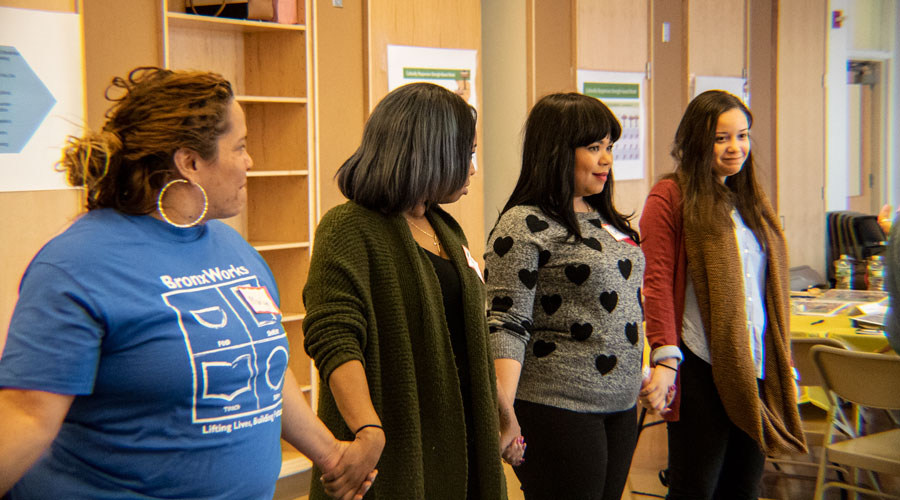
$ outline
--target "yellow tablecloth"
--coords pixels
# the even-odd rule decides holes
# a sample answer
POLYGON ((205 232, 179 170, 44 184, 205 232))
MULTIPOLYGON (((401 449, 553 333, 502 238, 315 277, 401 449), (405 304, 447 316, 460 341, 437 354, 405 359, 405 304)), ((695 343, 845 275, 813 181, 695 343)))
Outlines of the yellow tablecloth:
MULTIPOLYGON (((852 325, 851 318, 845 315, 839 315, 827 317, 807 315, 790 315, 790 327, 791 335, 795 337, 828 337, 837 339, 853 350, 869 352, 882 352, 888 345, 887 337, 882 334, 859 334, 852 325)), ((811 403, 820 408, 829 409, 828 399, 824 389, 820 387, 801 387, 798 403, 811 403)))
POLYGON ((803 337, 829 337, 838 339, 854 350, 869 352, 882 352, 888 345, 887 337, 882 334, 859 334, 852 325, 850 316, 840 315, 828 317, 801 315, 790 315, 790 330, 792 336, 803 337))
MULTIPOLYGON (((851 349, 868 352, 883 352, 888 346, 887 338, 883 335, 859 334, 852 325, 850 316, 840 315, 828 317, 808 315, 792 315, 790 317, 790 327, 791 335, 795 337, 830 337, 838 339, 851 349)), ((828 409, 827 397, 823 388, 814 387, 803 387, 801 391, 799 401, 801 403, 809 402, 823 409, 828 409)), ((645 337, 644 356, 644 367, 649 366, 650 348, 645 337)))

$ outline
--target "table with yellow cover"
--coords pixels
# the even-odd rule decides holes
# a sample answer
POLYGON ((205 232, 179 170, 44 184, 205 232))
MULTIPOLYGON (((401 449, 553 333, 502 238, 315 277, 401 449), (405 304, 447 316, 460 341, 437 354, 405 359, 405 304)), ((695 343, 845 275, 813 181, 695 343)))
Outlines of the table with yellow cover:
MULTIPOLYGON (((851 304, 840 309, 837 314, 827 316, 796 314, 792 313, 790 317, 790 329, 792 337, 825 337, 837 339, 850 349, 867 352, 886 352, 890 350, 887 338, 883 332, 864 332, 856 328, 853 323, 853 317, 861 315, 858 308, 851 304)), ((817 387, 803 387, 800 392, 799 403, 809 402, 820 408, 827 409, 829 405, 824 389, 817 387)), ((846 290, 839 293, 848 293, 846 290)))
POLYGON ((884 352, 888 345, 887 337, 882 333, 877 334, 871 333, 859 333, 852 323, 852 317, 848 315, 840 315, 823 317, 792 314, 790 318, 790 327, 791 335, 797 337, 829 337, 838 339, 851 349, 868 352, 884 352))

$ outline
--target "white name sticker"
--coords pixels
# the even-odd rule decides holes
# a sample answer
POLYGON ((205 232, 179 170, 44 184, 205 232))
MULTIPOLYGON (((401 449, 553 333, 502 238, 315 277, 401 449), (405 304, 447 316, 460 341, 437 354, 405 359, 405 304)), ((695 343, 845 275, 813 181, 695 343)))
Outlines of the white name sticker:
POLYGON ((610 224, 605 223, 601 226, 617 241, 624 241, 631 244, 634 244, 633 240, 627 235, 623 233, 616 228, 610 224))
POLYGON ((484 278, 477 261, 473 258, 468 248, 464 245, 462 245, 467 261, 469 267, 473 269, 484 284, 484 278))
POLYGON ((240 286, 236 288, 254 313, 259 314, 267 313, 272 314, 280 314, 280 311, 265 286, 253 287, 255 286, 240 286))

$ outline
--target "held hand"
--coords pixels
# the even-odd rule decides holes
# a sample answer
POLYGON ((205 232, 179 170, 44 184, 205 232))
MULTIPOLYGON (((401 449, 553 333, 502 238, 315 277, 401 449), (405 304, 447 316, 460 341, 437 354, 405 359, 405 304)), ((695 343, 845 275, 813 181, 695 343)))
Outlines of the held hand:
POLYGON ((362 483, 353 496, 353 500, 362 500, 365 495, 372 485, 378 473, 378 469, 373 469, 370 473, 366 478, 366 480, 362 483))
POLYGON ((502 400, 499 405, 500 434, 499 445, 501 458, 511 465, 516 466, 522 464, 525 448, 524 437, 521 436, 521 430, 514 411, 512 407, 502 400))
POLYGON ((524 453, 527 446, 523 436, 519 435, 502 452, 501 457, 506 462, 515 467, 521 465, 524 461, 524 453))
POLYGON ((663 415, 668 412, 668 406, 674 398, 675 392, 675 380, 677 371, 667 366, 662 366, 658 364, 652 370, 650 377, 643 379, 640 394, 640 403, 649 410, 658 412, 663 415))
POLYGON ((502 404, 499 409, 500 433, 499 450, 501 454, 520 436, 521 432, 514 410, 510 407, 502 404))
POLYGON ((341 442, 343 451, 338 462, 328 469, 323 466, 323 474, 321 479, 326 493, 331 497, 342 500, 360 499, 371 486, 377 473, 375 467, 384 448, 385 438, 383 431, 379 428, 369 427, 360 431, 353 442, 341 442))

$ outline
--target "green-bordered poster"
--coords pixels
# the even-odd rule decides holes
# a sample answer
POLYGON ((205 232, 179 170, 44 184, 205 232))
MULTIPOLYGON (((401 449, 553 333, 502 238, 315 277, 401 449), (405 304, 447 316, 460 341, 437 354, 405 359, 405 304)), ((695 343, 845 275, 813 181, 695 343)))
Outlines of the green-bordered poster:
POLYGON ((646 89, 644 73, 612 72, 579 69, 577 73, 578 90, 582 93, 599 99, 605 103, 620 121, 622 128, 622 135, 614 145, 613 152, 615 175, 616 180, 640 179, 644 177, 645 168, 646 120, 646 89))

